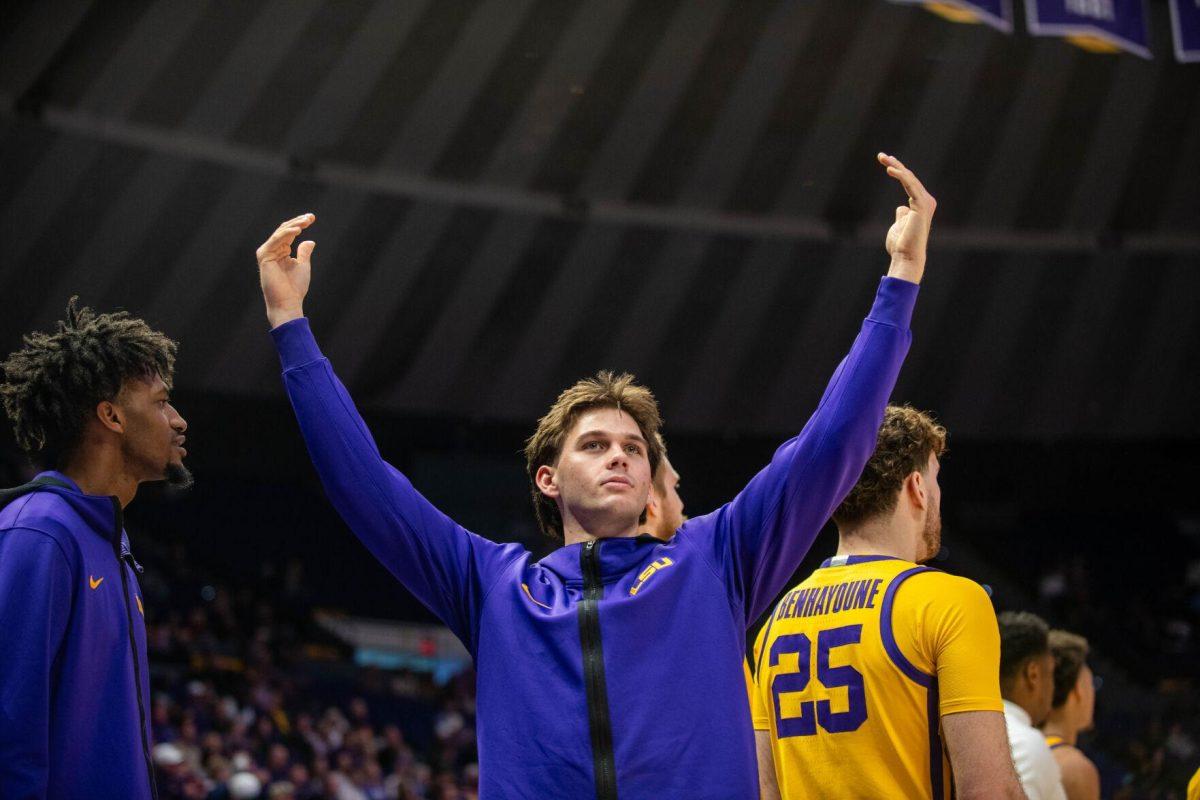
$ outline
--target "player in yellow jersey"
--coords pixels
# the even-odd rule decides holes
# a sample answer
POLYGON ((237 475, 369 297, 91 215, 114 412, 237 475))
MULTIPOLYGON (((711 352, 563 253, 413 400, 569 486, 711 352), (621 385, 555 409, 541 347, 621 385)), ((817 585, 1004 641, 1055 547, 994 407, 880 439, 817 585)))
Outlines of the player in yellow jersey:
POLYGON ((886 411, 875 452, 854 489, 834 514, 840 536, 837 554, 781 599, 762 629, 754 647, 752 718, 760 740, 769 742, 771 754, 760 754, 760 763, 773 763, 781 798, 949 798, 1024 798, 1009 755, 999 687, 999 637, 995 614, 986 592, 972 581, 919 565, 940 550, 939 457, 945 449, 945 429, 913 408, 890 406, 886 411))
POLYGON ((1054 690, 1051 710, 1041 727, 1047 742, 1060 769, 1062 785, 1068 800, 1100 800, 1100 778, 1096 766, 1076 745, 1078 734, 1091 728, 1093 724, 1095 693, 1094 676, 1086 662, 1089 647, 1086 638, 1058 629, 1049 631, 1049 644, 1055 663, 1053 676, 1054 690))

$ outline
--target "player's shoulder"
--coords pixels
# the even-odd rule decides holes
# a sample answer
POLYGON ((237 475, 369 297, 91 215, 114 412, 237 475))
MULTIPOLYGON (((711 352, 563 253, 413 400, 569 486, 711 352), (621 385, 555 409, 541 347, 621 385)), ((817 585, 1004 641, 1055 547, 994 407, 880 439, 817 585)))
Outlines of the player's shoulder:
POLYGON ((984 586, 972 579, 931 568, 915 572, 904 579, 902 583, 889 587, 894 595, 892 603, 897 613, 912 613, 925 619, 958 620, 988 620, 994 625, 995 616, 989 593, 984 586))
POLYGON ((1052 749, 1053 756, 1058 763, 1063 774, 1064 780, 1068 778, 1068 774, 1084 776, 1098 775, 1097 766, 1077 747, 1065 744, 1052 749))
POLYGON ((79 546, 72 532, 57 520, 41 518, 33 518, 14 523, 8 523, 0 526, 0 557, 5 571, 24 570, 41 559, 46 549, 58 553, 67 568, 74 570, 79 560, 79 546))
POLYGON ((989 598, 989 593, 985 586, 970 578, 945 572, 938 569, 928 567, 914 572, 905 580, 906 588, 912 593, 919 593, 932 599, 950 601, 967 599, 976 600, 989 598))
POLYGON ((71 523, 77 516, 68 502, 54 492, 43 491, 30 493, 14 500, 0 511, 0 534, 13 531, 36 532, 65 544, 73 541, 78 532, 71 523))

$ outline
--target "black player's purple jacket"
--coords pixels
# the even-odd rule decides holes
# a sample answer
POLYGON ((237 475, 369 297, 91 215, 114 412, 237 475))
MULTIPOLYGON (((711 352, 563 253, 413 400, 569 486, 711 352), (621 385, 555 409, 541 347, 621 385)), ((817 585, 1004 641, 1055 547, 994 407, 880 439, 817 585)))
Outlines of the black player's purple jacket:
POLYGON ((565 546, 538 562, 517 544, 500 545, 465 530, 428 503, 399 472, 384 461, 348 394, 317 347, 305 318, 283 324, 272 331, 282 361, 284 381, 309 450, 329 497, 348 525, 389 570, 460 637, 475 658, 478 673, 477 718, 481 800, 506 798, 659 800, 758 797, 757 769, 742 666, 746 629, 784 587, 824 523, 856 481, 875 446, 878 428, 910 341, 909 324, 918 286, 884 277, 872 309, 850 351, 836 371, 812 419, 730 503, 688 522, 666 543, 645 535, 565 546))
POLYGON ((78 798, 149 800, 152 796, 146 631, 136 565, 123 528, 121 508, 116 497, 86 495, 62 472, 46 472, 39 476, 62 485, 46 485, 11 502, 0 513, 0 799, 5 800, 74 800, 78 798))

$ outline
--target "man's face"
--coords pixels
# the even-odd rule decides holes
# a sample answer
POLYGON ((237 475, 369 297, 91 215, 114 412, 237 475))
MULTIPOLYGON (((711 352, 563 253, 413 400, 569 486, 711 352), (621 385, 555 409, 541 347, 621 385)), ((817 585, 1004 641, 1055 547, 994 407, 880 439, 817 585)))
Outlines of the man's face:
POLYGON ((942 487, 937 484, 937 473, 943 468, 934 453, 929 453, 929 462, 926 466, 923 474, 925 481, 925 497, 929 499, 929 510, 925 516, 925 528, 920 535, 924 548, 924 556, 917 561, 927 561, 935 556, 942 548, 942 487))
POLYGON ((1088 665, 1084 664, 1080 670, 1075 689, 1080 699, 1080 730, 1088 730, 1092 728, 1094 720, 1095 686, 1094 674, 1088 665))
POLYGON ((169 390, 159 375, 149 378, 132 378, 125 382, 115 403, 124 413, 125 427, 122 447, 126 461, 141 481, 165 480, 177 487, 191 484, 191 475, 181 461, 188 454, 183 447, 187 423, 169 402, 169 390))
POLYGON ((541 489, 559 502, 565 521, 569 515, 594 535, 612 535, 635 526, 645 508, 651 480, 646 441, 636 421, 629 415, 614 408, 600 408, 583 413, 565 437, 559 459, 552 471, 550 491, 544 485, 541 489))
POLYGON ((925 554, 919 561, 926 561, 935 557, 939 552, 941 545, 942 522, 940 512, 940 487, 938 481, 938 475, 940 468, 940 463, 936 455, 931 453, 925 473, 928 500, 929 506, 922 535, 925 554))
POLYGON ((683 513, 684 505, 678 493, 680 477, 665 456, 660 462, 658 476, 652 483, 650 493, 650 502, 656 506, 655 526, 651 533, 658 538, 665 540, 671 538, 687 518, 683 513))

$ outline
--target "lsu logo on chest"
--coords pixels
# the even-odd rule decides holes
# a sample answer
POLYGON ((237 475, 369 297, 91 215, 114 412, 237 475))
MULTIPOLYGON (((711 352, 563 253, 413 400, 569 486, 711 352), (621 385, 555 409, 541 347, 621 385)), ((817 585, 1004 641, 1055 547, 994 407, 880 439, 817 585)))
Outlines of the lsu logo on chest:
POLYGON ((675 563, 670 557, 663 557, 658 559, 646 567, 639 575, 635 583, 631 588, 629 592, 629 596, 636 596, 639 591, 647 581, 660 571, 669 567, 675 563))

